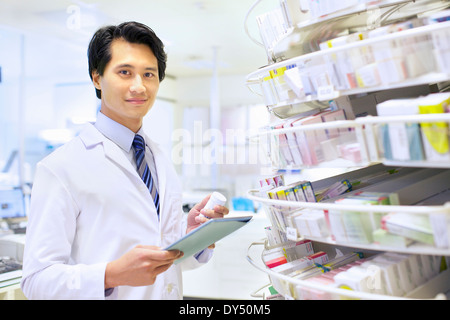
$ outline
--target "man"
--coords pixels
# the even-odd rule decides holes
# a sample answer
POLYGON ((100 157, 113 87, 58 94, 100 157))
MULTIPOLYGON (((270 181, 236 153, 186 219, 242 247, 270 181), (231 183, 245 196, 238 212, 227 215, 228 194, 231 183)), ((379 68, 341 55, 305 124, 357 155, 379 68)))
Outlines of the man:
POLYGON ((150 28, 140 23, 128 22, 119 25, 100 28, 93 37, 88 48, 89 72, 98 97, 101 101, 101 108, 95 125, 87 124, 77 137, 38 163, 32 192, 23 269, 22 289, 29 299, 182 299, 181 265, 191 268, 208 261, 212 253, 210 247, 177 265, 172 263, 183 255, 177 251, 161 250, 208 220, 199 213, 218 219, 229 212, 226 207, 217 206, 212 210, 202 210, 209 196, 191 210, 185 222, 183 219, 181 189, 175 172, 157 145, 146 136, 142 127, 143 118, 153 105, 159 86, 165 75, 166 59, 162 43, 150 28))

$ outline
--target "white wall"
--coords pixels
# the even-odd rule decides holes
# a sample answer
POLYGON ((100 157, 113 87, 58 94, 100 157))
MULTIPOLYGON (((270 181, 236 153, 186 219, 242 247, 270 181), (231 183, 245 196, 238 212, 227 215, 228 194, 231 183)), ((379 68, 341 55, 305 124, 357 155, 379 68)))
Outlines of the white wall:
MULTIPOLYGON (((229 190, 230 194, 241 195, 245 193, 244 189, 252 187, 260 168, 253 163, 248 163, 248 157, 249 147, 245 145, 245 134, 249 128, 257 126, 261 127, 262 123, 267 124, 266 118, 267 114, 265 107, 261 105, 262 99, 247 88, 245 84, 246 75, 223 75, 219 75, 219 95, 221 114, 220 118, 222 139, 224 143, 219 151, 221 162, 217 166, 219 174, 218 185, 210 179, 213 178, 211 171, 213 167, 207 161, 208 145, 204 146, 204 158, 199 162, 197 143, 207 144, 209 139, 208 134, 210 127, 209 111, 211 95, 211 76, 183 77, 177 79, 176 84, 177 110, 182 110, 174 115, 183 119, 178 121, 190 134, 191 141, 185 142, 185 148, 190 148, 188 159, 184 159, 183 164, 177 166, 178 172, 183 175, 183 180, 185 187, 190 189, 216 187, 229 190), (226 139, 226 128, 239 134, 239 141, 227 141, 232 144, 225 145, 226 139), (260 109, 262 118, 254 117, 256 109, 260 109), (234 157, 235 161, 230 162, 228 156, 234 157), (200 129, 202 135, 199 140, 198 133, 200 129), (193 146, 188 143, 197 144, 193 146)), ((178 139, 175 143, 179 143, 178 139)))
MULTIPOLYGON (((232 75, 219 75, 219 94, 221 107, 225 107, 241 105, 258 104, 262 103, 262 99, 253 93, 246 87, 245 82, 246 74, 232 75)), ((177 95, 179 103, 184 106, 203 106, 208 107, 210 104, 210 95, 211 77, 207 76, 199 76, 195 77, 187 77, 177 78, 177 95)))

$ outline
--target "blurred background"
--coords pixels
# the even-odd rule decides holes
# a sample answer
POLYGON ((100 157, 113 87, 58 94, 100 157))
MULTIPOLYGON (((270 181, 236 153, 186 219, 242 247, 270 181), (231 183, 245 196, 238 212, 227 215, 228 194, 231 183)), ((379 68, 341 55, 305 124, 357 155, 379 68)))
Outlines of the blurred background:
POLYGON ((245 75, 268 63, 264 49, 249 38, 245 31, 257 38, 259 34, 255 19, 260 14, 278 5, 278 1, 263 1, 250 12, 254 0, 243 0, 231 2, 216 0, 131 0, 127 1, 85 0, 1 0, 0 6, 0 184, 13 185, 32 184, 35 163, 75 135, 85 123, 94 121, 101 102, 96 97, 87 70, 87 46, 94 32, 101 26, 133 20, 148 24, 165 43, 168 56, 167 78, 162 82, 157 102, 144 121, 146 129, 153 139, 161 144, 182 178, 186 192, 204 189, 224 189, 230 197, 244 194, 257 180, 258 167, 248 160, 248 145, 245 139, 234 139, 236 133, 263 126, 267 121, 267 113, 260 97, 251 92, 245 85, 245 75), (212 139, 216 138, 221 132, 217 162, 207 157, 212 139))

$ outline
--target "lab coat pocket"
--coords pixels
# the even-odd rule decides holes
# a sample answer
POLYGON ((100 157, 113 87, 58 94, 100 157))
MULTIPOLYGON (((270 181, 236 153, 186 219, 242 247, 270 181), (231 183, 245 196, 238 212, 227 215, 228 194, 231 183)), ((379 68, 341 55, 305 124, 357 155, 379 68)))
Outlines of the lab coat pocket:
POLYGON ((174 265, 164 274, 164 282, 163 280, 164 286, 162 292, 162 300, 179 300, 183 298, 181 275, 180 269, 174 265))

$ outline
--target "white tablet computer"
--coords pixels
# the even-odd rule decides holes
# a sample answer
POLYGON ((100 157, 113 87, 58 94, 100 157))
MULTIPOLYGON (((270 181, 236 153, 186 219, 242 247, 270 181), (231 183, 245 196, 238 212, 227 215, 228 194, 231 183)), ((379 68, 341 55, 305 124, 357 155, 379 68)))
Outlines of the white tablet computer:
POLYGON ((199 252, 242 227, 252 219, 251 215, 250 216, 239 217, 216 219, 211 219, 186 235, 165 249, 166 250, 179 250, 183 252, 184 256, 174 262, 176 264, 189 257, 199 252))

